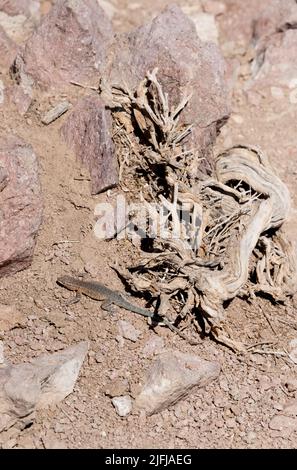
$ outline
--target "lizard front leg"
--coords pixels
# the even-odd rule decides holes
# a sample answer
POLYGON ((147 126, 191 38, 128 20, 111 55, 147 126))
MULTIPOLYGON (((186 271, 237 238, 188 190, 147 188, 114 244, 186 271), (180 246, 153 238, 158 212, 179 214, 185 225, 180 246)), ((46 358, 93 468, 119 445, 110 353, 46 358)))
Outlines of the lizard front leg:
POLYGON ((115 312, 116 311, 112 301, 110 300, 106 300, 102 302, 101 307, 102 309, 111 313, 114 314, 115 312))
POLYGON ((67 306, 72 305, 79 302, 81 300, 82 296, 82 295, 80 291, 76 291, 76 292, 75 296, 71 299, 69 299, 66 303, 67 306))

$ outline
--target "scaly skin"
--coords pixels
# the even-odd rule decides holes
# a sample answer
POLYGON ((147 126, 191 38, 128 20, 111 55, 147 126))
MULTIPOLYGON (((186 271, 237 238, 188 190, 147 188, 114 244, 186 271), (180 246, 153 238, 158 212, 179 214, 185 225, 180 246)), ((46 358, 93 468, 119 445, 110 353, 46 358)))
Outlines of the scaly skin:
POLYGON ((182 333, 165 317, 156 314, 147 309, 141 308, 127 301, 121 293, 108 288, 99 282, 89 280, 87 281, 65 275, 58 278, 56 282, 69 290, 77 292, 79 294, 83 294, 95 300, 104 301, 101 307, 108 310, 110 305, 113 304, 140 315, 151 318, 158 322, 162 322, 174 332, 191 344, 195 345, 199 344, 189 339, 182 333))

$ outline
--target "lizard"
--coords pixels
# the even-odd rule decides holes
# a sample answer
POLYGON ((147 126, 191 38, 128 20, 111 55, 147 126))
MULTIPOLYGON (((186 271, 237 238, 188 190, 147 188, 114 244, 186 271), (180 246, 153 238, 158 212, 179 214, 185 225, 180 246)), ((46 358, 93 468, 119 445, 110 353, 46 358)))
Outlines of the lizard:
POLYGON ((190 339, 177 328, 165 317, 157 314, 147 309, 138 306, 128 301, 121 292, 113 290, 96 281, 90 280, 85 280, 65 275, 57 278, 57 283, 71 291, 76 291, 76 297, 70 303, 78 302, 83 294, 95 300, 103 301, 101 305, 102 309, 112 311, 112 305, 116 305, 134 313, 147 317, 158 322, 162 322, 164 324, 172 331, 188 342, 193 345, 197 345, 199 343, 190 339))

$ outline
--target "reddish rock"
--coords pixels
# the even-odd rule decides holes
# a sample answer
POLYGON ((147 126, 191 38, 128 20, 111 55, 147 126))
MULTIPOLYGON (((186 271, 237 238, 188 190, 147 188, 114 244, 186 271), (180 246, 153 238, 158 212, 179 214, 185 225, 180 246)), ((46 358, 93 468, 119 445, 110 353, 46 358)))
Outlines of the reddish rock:
POLYGON ((73 148, 76 155, 89 170, 91 178, 91 190, 92 194, 96 194, 116 185, 118 182, 118 168, 116 159, 114 153, 114 149, 111 134, 112 123, 110 111, 106 109, 102 100, 99 96, 89 96, 79 101, 75 108, 66 121, 61 130, 62 134, 69 146, 73 148))
POLYGON ((79 1, 67 0, 58 0, 29 39, 23 49, 18 55, 13 70, 14 75, 19 83, 32 81, 34 85, 47 89, 52 87, 59 88, 64 88, 68 86, 70 81, 78 81, 83 83, 98 82, 100 70, 106 59, 107 47, 113 37, 113 33, 110 21, 98 4, 96 0, 83 0, 79 1))
POLYGON ((17 51, 17 47, 15 43, 9 38, 1 26, 0 27, 0 70, 4 70, 10 67, 16 55, 17 51))
POLYGON ((194 143, 197 150, 205 150, 215 139, 217 130, 229 113, 226 86, 224 77, 225 65, 222 57, 215 44, 204 43, 198 38, 194 24, 178 7, 173 5, 166 9, 149 23, 127 34, 121 35, 115 44, 108 75, 108 81, 112 84, 126 84, 131 90, 135 90, 148 71, 158 68, 158 78, 164 90, 169 96, 170 105, 176 106, 186 96, 192 94, 192 98, 182 113, 181 118, 185 123, 193 124, 192 143, 194 143))
POLYGON ((254 33, 255 39, 270 35, 276 32, 284 31, 291 28, 296 28, 297 24, 297 4, 295 0, 270 0, 267 6, 267 3, 255 23, 254 33))
POLYGON ((14 273, 29 266, 32 259, 37 233, 41 223, 42 213, 42 207, 40 187, 38 175, 38 170, 37 159, 31 147, 18 137, 10 136, 9 138, 0 138, 0 160, 1 176, 2 182, 0 196, 1 217, 0 222, 0 277, 5 275, 14 273))
POLYGON ((39 15, 40 7, 40 0, 0 0, 0 11, 1 11, 11 16, 21 15, 21 14, 27 17, 32 17, 32 16, 36 17, 39 15))

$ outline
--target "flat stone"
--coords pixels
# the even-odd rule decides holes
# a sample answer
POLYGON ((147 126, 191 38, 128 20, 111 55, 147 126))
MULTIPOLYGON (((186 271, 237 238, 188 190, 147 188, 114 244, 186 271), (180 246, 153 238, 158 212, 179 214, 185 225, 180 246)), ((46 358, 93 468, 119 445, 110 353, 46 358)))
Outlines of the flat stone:
POLYGON ((48 354, 38 357, 29 363, 19 364, 0 368, 0 432, 6 430, 15 425, 22 427, 29 425, 33 421, 35 412, 38 409, 47 407, 50 405, 57 404, 72 392, 82 364, 87 352, 88 346, 88 342, 81 342, 60 352, 49 355, 48 354))
POLYGON ((273 430, 277 430, 280 431, 289 429, 289 430, 293 431, 297 429, 297 418, 283 415, 277 415, 272 418, 272 419, 269 424, 269 428, 273 430))
POLYGON ((112 122, 110 111, 106 109, 102 99, 98 96, 89 96, 79 101, 60 130, 67 144, 74 150, 76 156, 90 172, 91 182, 91 190, 92 194, 96 194, 115 186, 118 182, 118 166, 111 137, 112 122))
POLYGON ((5 332, 9 331, 14 328, 24 325, 25 319, 24 315, 20 312, 17 310, 15 306, 0 304, 0 331, 4 331, 5 332))
POLYGON ((181 353, 178 351, 168 351, 159 355, 150 368, 147 378, 141 392, 137 397, 135 403, 136 408, 144 409, 150 415, 162 411, 190 394, 193 389, 204 386, 219 376, 220 366, 218 363, 204 360, 196 356, 181 353))
POLYGON ((119 331, 123 338, 127 339, 133 342, 137 341, 141 333, 140 331, 136 329, 133 325, 128 322, 124 320, 119 320, 118 323, 118 327, 119 331))
POLYGON ((46 125, 47 125, 54 121, 62 115, 69 109, 70 105, 71 104, 67 101, 63 101, 55 106, 55 107, 46 112, 41 119, 41 122, 46 125))
POLYGON ((149 356, 160 353, 164 348, 164 342, 163 338, 155 335, 148 339, 148 340, 145 344, 142 350, 143 355, 145 356, 149 356))

